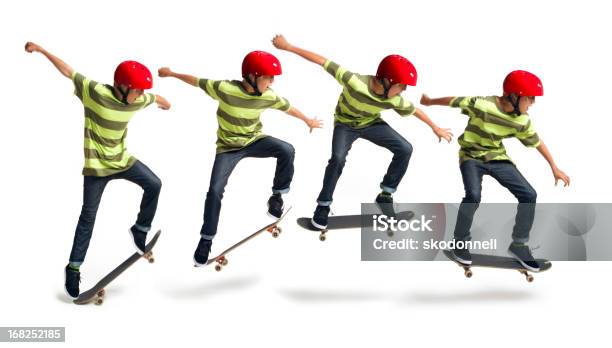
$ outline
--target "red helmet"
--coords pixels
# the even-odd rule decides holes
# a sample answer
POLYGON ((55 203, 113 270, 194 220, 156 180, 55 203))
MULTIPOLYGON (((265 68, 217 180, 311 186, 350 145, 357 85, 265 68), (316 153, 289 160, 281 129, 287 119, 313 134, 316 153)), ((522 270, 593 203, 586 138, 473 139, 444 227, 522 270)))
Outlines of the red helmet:
POLYGON ((534 97, 543 95, 543 86, 541 80, 535 75, 527 71, 521 70, 515 70, 508 74, 504 80, 503 85, 504 94, 508 95, 513 94, 520 96, 529 96, 534 97))
POLYGON ((128 88, 135 89, 148 89, 152 88, 152 75, 149 69, 141 63, 134 61, 124 61, 118 65, 115 71, 114 78, 115 83, 127 86, 128 88))
POLYGON ((272 54, 262 51, 252 51, 245 56, 242 65, 242 76, 245 77, 252 73, 256 77, 264 75, 274 76, 282 74, 282 71, 280 61, 272 54))
POLYGON ((385 78, 389 80, 391 84, 395 84, 400 83, 413 86, 416 86, 417 78, 417 72, 413 64, 407 59, 399 55, 389 55, 382 60, 379 65, 376 76, 379 80, 385 78))

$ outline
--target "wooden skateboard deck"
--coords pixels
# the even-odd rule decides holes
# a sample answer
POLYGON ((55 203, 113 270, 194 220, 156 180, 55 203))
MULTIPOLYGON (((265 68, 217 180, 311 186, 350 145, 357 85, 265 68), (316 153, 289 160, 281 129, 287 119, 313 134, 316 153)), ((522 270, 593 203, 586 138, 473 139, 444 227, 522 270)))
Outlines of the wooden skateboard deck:
MULTIPOLYGON (((305 229, 320 233, 319 238, 321 241, 325 241, 327 232, 332 230, 367 227, 371 227, 374 219, 374 215, 382 215, 378 213, 376 214, 372 214, 362 215, 358 214, 354 215, 330 216, 328 219, 327 229, 321 230, 312 225, 310 217, 302 217, 297 219, 298 225, 305 229)), ((395 218, 399 220, 411 220, 414 216, 414 212, 410 211, 405 211, 403 212, 399 212, 395 214, 395 218)), ((388 235, 392 237, 393 232, 389 230, 388 235)))
POLYGON ((103 278, 90 289, 80 294, 77 299, 72 301, 76 304, 86 304, 92 302, 98 305, 103 304, 105 293, 105 287, 108 285, 122 273, 141 258, 147 259, 152 264, 154 261, 152 250, 156 243, 162 231, 158 230, 153 237, 145 247, 145 253, 142 255, 136 252, 103 278))
POLYGON ((223 267, 228 264, 227 254, 238 247, 265 231, 270 232, 274 238, 278 237, 282 231, 282 230, 278 225, 283 218, 288 214, 292 207, 289 207, 280 218, 264 227, 251 234, 228 248, 218 255, 210 258, 205 265, 209 265, 215 263, 215 271, 221 271, 223 267))
POLYGON ((540 270, 537 272, 525 269, 518 261, 511 257, 498 256, 479 254, 471 254, 472 258, 472 265, 467 265, 463 264, 454 259, 450 250, 443 250, 443 254, 458 265, 464 270, 464 274, 467 278, 471 278, 473 274, 471 268, 474 267, 486 267, 504 269, 515 270, 524 275, 528 282, 532 282, 534 278, 530 272, 535 273, 543 272, 551 268, 553 264, 549 261, 544 259, 536 259, 536 261, 540 266, 540 270))

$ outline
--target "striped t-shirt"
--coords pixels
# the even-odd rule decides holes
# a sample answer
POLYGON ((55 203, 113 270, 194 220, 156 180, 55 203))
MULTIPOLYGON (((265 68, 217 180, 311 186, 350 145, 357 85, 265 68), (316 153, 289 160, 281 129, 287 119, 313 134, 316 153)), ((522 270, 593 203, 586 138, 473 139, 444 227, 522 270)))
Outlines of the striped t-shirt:
POLYGON ((493 96, 487 97, 456 97, 451 100, 450 106, 461 108, 462 113, 469 116, 468 124, 464 132, 458 139, 460 146, 459 156, 461 162, 470 159, 480 160, 486 162, 494 160, 510 160, 501 139, 516 137, 527 147, 539 147, 540 141, 528 114, 514 115, 503 112, 497 104, 497 97, 493 96))
POLYGON ((84 162, 83 175, 103 177, 127 170, 136 162, 135 158, 128 153, 125 144, 128 123, 135 112, 144 108, 155 101, 155 95, 147 93, 137 98, 132 104, 126 105, 115 97, 110 86, 98 83, 87 78, 80 73, 74 72, 72 78, 75 88, 75 94, 81 101, 84 107, 84 114, 85 118, 84 125, 84 162))
POLYGON ((251 95, 245 90, 240 81, 214 80, 199 78, 198 84, 208 95, 219 102, 216 114, 218 123, 217 138, 217 153, 238 150, 266 136, 261 130, 262 126, 260 119, 261 113, 266 109, 270 108, 285 111, 289 110, 290 106, 288 100, 277 95, 272 89, 268 88, 261 96, 251 95))
POLYGON ((412 115, 416 110, 412 103, 409 102, 399 95, 389 98, 380 97, 373 93, 370 88, 370 81, 375 77, 367 75, 360 75, 349 71, 332 61, 327 60, 323 67, 330 74, 342 85, 343 90, 339 97, 334 116, 336 123, 341 123, 353 128, 363 128, 378 122, 382 122, 380 112, 387 109, 392 109, 402 116, 412 115))

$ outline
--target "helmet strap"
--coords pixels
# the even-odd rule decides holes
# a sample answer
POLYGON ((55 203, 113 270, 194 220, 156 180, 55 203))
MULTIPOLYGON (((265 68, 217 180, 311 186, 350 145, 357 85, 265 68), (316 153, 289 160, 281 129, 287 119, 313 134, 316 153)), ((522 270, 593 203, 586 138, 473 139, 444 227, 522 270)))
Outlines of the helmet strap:
POLYGON ((389 83, 386 83, 384 78, 380 79, 379 80, 379 81, 383 87, 384 91, 383 95, 385 99, 387 99, 389 98, 388 94, 392 85, 391 85, 390 81, 389 83))
POLYGON ((250 86, 254 89, 256 97, 257 96, 261 96, 262 94, 260 90, 258 88, 256 81, 257 77, 253 75, 254 77, 251 81, 250 75, 248 75, 246 79, 250 86))
POLYGON ((121 96, 122 97, 121 101, 126 105, 128 105, 128 103, 127 98, 130 91, 130 90, 129 86, 124 92, 119 86, 116 88, 121 96))
POLYGON ((519 107, 520 99, 521 97, 513 93, 505 97, 510 103, 513 107, 513 112, 512 110, 511 114, 516 115, 520 115, 521 113, 519 107))

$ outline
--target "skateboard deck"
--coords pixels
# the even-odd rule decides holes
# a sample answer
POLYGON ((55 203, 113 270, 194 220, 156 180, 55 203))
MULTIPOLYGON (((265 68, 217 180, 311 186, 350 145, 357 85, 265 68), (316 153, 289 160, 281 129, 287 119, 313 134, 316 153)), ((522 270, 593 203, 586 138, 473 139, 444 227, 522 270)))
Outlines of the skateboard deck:
POLYGON ((518 261, 511 257, 498 256, 479 254, 471 254, 472 258, 472 265, 465 265, 455 260, 452 255, 452 252, 448 250, 443 250, 443 254, 458 265, 464 270, 464 274, 467 278, 471 278, 473 274, 471 268, 474 267, 486 267, 504 269, 515 270, 524 275, 528 282, 532 282, 535 279, 531 273, 538 273, 543 272, 551 268, 552 264, 549 260, 541 259, 536 259, 536 261, 540 266, 540 270, 537 272, 525 269, 518 261))
MULTIPOLYGON (((375 214, 359 215, 361 214, 352 215, 330 216, 328 219, 327 229, 321 230, 312 225, 310 217, 302 217, 297 219, 298 225, 305 229, 320 233, 319 238, 321 241, 325 241, 327 232, 332 230, 367 227, 371 227, 373 225, 374 215, 382 215, 379 213, 375 214)), ((411 220, 414 216, 414 212, 411 211, 397 212, 394 217, 399 220, 411 220)), ((386 233, 390 236, 394 235, 391 230, 386 233)))
POLYGON ((105 287, 108 285, 122 273, 141 258, 147 259, 152 264, 154 261, 152 250, 156 243, 162 231, 158 230, 153 237, 145 247, 145 253, 142 255, 136 252, 103 278, 90 289, 80 294, 77 299, 72 301, 76 304, 86 304, 92 302, 98 305, 103 304, 105 293, 105 287))
POLYGON ((289 207, 280 218, 253 233, 226 249, 218 255, 210 258, 205 265, 209 265, 215 262, 215 271, 221 271, 228 263, 227 254, 241 245, 252 239, 258 235, 265 231, 269 232, 275 239, 279 236, 282 230, 278 225, 283 218, 288 214, 292 207, 289 207))

